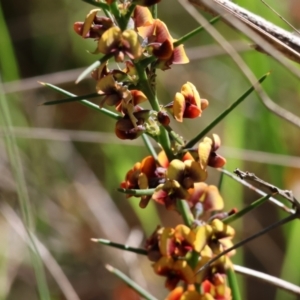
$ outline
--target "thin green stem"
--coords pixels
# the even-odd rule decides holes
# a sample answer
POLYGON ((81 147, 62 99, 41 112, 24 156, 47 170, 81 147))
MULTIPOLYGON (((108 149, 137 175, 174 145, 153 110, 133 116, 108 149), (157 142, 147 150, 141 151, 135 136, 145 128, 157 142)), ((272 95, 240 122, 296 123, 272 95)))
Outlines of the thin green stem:
POLYGON ((221 172, 220 177, 218 182, 218 186, 217 184, 219 190, 221 190, 222 184, 223 184, 224 174, 225 173, 221 172))
POLYGON ((231 267, 226 270, 227 280, 228 278, 228 284, 231 290, 232 299, 235 300, 241 300, 240 292, 239 287, 236 276, 234 269, 231 267))
POLYGON ((109 265, 106 265, 106 269, 110 272, 114 274, 124 282, 130 287, 134 290, 141 296, 145 299, 148 300, 159 300, 156 298, 147 291, 140 286, 135 282, 130 279, 129 277, 119 270, 109 265))
POLYGON ((177 199, 176 203, 177 209, 182 217, 185 225, 189 227, 191 227, 194 221, 194 219, 189 207, 189 206, 186 200, 181 199, 177 199))
POLYGON ((139 197, 142 196, 149 196, 153 194, 155 190, 156 189, 130 189, 118 188, 117 190, 122 193, 132 195, 139 197))
POLYGON ((197 265, 199 261, 199 253, 195 251, 193 251, 191 256, 189 260, 188 261, 189 264, 193 270, 194 270, 194 269, 197 265))
POLYGON ((124 21, 126 25, 126 27, 127 29, 128 25, 130 18, 134 11, 135 10, 136 4, 131 3, 131 4, 128 9, 125 16, 124 17, 124 21))
POLYGON ((267 195, 263 197, 251 203, 251 204, 240 211, 234 214, 233 214, 222 220, 223 223, 228 224, 240 218, 246 214, 247 213, 257 208, 268 200, 271 196, 272 195, 267 195))
POLYGON ((142 255, 147 255, 147 251, 145 249, 139 248, 135 248, 127 245, 116 243, 106 239, 98 239, 92 238, 91 241, 105 245, 116 248, 126 251, 127 251, 142 255))
POLYGON ((79 96, 63 99, 56 100, 52 101, 48 101, 41 104, 42 105, 48 106, 49 105, 53 105, 66 103, 79 101, 80 100, 95 98, 104 96, 97 93, 93 93, 91 94, 90 94, 79 96))
POLYGON ((109 6, 111 12, 115 18, 117 22, 119 27, 120 27, 121 31, 124 31, 126 28, 127 24, 125 19, 121 14, 118 6, 118 2, 117 1, 113 1, 109 6))
MULTIPOLYGON (((201 32, 204 28, 205 27, 201 26, 188 33, 183 36, 175 42, 173 44, 174 48, 175 48, 182 44, 188 40, 201 32)), ((221 17, 217 16, 209 21, 210 24, 213 24, 217 22, 220 18, 221 17)))
POLYGON ((93 63, 88 67, 80 74, 75 82, 76 84, 78 83, 82 80, 87 76, 90 75, 91 72, 103 63, 109 60, 114 54, 113 53, 109 53, 103 56, 98 60, 93 63))
POLYGON ((153 54, 153 56, 148 57, 140 61, 139 62, 141 68, 144 69, 150 64, 154 63, 157 59, 157 56, 156 58, 153 54))
MULTIPOLYGON (((213 128, 221 121, 243 101, 250 94, 255 90, 255 86, 253 86, 250 88, 239 98, 228 108, 224 111, 212 122, 201 132, 184 146, 184 149, 192 148, 195 144, 199 141, 213 128)), ((267 73, 267 74, 260 78, 258 82, 256 83, 262 83, 270 73, 267 73)))
POLYGON ((139 84, 142 90, 148 99, 153 110, 158 111, 156 112, 160 111, 160 106, 158 100, 155 96, 154 92, 151 87, 147 77, 147 75, 145 70, 139 63, 135 63, 135 67, 139 77, 139 84))
MULTIPOLYGON (((93 103, 86 100, 79 100, 79 103, 92 109, 102 113, 116 120, 118 120, 122 117, 121 116, 108 110, 104 108, 101 108, 97 105, 93 103)), ((42 83, 41 81, 41 84, 45 85, 45 86, 53 89, 65 95, 72 97, 78 97, 78 96, 60 88, 54 85, 47 83, 42 83)))
MULTIPOLYGON (((160 111, 160 107, 159 102, 152 88, 151 87, 147 77, 147 75, 144 68, 142 68, 140 64, 136 62, 135 67, 136 68, 139 78, 139 85, 144 93, 148 99, 151 106, 153 110, 158 111, 156 112, 160 111)), ((160 134, 158 138, 158 141, 162 147, 170 161, 174 158, 174 155, 172 151, 171 146, 170 139, 167 130, 162 126, 160 126, 160 134)))
POLYGON ((182 146, 184 145, 184 142, 182 138, 168 125, 164 126, 165 128, 168 132, 170 136, 171 137, 179 144, 182 146))
POLYGON ((146 134, 142 134, 142 138, 146 147, 151 155, 152 155, 156 162, 158 162, 158 157, 156 152, 147 135, 146 134))
POLYGON ((158 138, 158 141, 162 147, 165 152, 167 156, 169 161, 173 160, 175 157, 174 153, 172 152, 170 140, 167 130, 162 126, 160 126, 160 134, 158 138))
POLYGON ((150 10, 153 18, 156 19, 158 15, 158 8, 157 4, 155 4, 151 6, 150 10))

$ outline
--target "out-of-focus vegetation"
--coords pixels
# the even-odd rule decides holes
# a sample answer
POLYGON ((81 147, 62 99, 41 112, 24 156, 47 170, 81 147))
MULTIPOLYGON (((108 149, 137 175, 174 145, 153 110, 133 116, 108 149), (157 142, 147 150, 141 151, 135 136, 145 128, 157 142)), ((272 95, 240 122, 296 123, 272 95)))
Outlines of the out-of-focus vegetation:
MULTIPOLYGON (((137 198, 127 199, 116 190, 128 170, 147 153, 140 140, 124 144, 113 135, 114 121, 76 103, 53 106, 39 106, 43 101, 63 98, 59 94, 39 86, 38 80, 53 83, 78 95, 94 93, 94 82, 88 78, 77 85, 73 82, 83 69, 97 59, 86 51, 95 49, 91 40, 83 40, 73 32, 73 22, 84 19, 91 6, 81 1, 24 1, 14 0, 1 3, 0 20, 0 60, 2 87, 10 112, 13 126, 12 131, 17 141, 31 205, 30 209, 37 239, 43 244, 42 259, 45 265, 47 281, 52 299, 75 299, 75 293, 80 300, 107 299, 138 299, 117 279, 103 268, 105 263, 110 263, 122 270, 160 299, 164 297, 163 280, 155 276, 146 258, 99 246, 91 242, 90 238, 101 237, 138 247, 160 222, 171 226, 179 222, 176 213, 165 215, 165 209, 154 205, 146 210, 137 210, 137 198)), ((226 169, 233 171, 236 167, 253 172, 261 178, 282 188, 293 190, 296 197, 300 198, 299 182, 300 168, 299 129, 272 114, 264 108, 257 97, 253 94, 213 131, 222 137, 222 147, 219 151, 228 159, 226 169)), ((210 105, 200 119, 185 122, 181 127, 174 124, 174 128, 187 138, 191 138, 243 93, 250 85, 239 69, 226 54, 217 54, 221 48, 207 33, 203 32, 185 45, 192 64, 173 66, 166 77, 164 71, 158 72, 158 93, 166 103, 171 101, 175 92, 187 81, 193 81, 203 97, 209 99, 210 105)), ((16 184, 4 143, 2 126, 0 144, 0 299, 38 299, 37 287, 22 224, 16 184)), ((300 285, 300 263, 298 257, 298 222, 294 222, 246 245, 235 259, 238 263, 288 280, 300 285)), ((224 36, 241 50, 241 54, 249 66, 258 77, 271 70, 273 74, 264 82, 264 87, 274 102, 297 114, 299 110, 299 81, 273 59, 250 48, 246 39, 220 21, 215 26, 224 36)), ((178 38, 198 25, 176 1, 164 0, 159 5, 159 17, 168 24, 173 36, 178 38)), ((237 230, 237 239, 250 235, 279 218, 278 211, 268 203, 242 220, 237 230)), ((235 207, 240 208, 258 197, 253 192, 245 189, 238 183, 229 178, 224 178, 222 193, 227 208, 235 207)), ((240 277, 244 287, 244 299, 296 299, 263 283, 240 277)), ((300 24, 299 2, 291 1, 273 1, 272 6, 283 16, 296 26, 300 24)), ((259 1, 239 0, 239 4, 280 26, 288 29, 287 25, 259 1)), ((216 171, 209 181, 216 183, 220 177, 216 171)))

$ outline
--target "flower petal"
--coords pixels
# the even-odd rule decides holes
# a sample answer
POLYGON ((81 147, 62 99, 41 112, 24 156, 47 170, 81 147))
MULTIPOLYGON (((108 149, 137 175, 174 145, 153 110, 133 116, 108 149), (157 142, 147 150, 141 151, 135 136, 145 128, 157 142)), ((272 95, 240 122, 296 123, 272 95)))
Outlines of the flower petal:
POLYGON ((209 225, 198 226, 195 232, 196 233, 196 237, 194 243, 194 249, 196 252, 200 252, 205 246, 207 243, 207 241, 211 235, 213 230, 212 231, 212 227, 209 225))
POLYGON ((187 56, 183 45, 181 45, 175 48, 174 47, 173 56, 173 61, 172 59, 173 64, 185 64, 189 62, 189 58, 187 56))
POLYGON ((206 169, 210 155, 212 147, 212 143, 213 143, 211 139, 207 137, 205 137, 203 141, 199 143, 198 150, 199 160, 200 166, 204 169, 206 169))
POLYGON ((178 122, 182 122, 183 120, 183 116, 185 109, 185 107, 186 105, 184 96, 180 93, 177 92, 175 95, 173 106, 173 115, 174 117, 178 122))
POLYGON ((82 30, 81 36, 84 37, 87 35, 92 25, 97 14, 100 10, 101 9, 93 9, 88 13, 84 22, 84 24, 82 30))
POLYGON ((115 50, 119 47, 121 39, 122 33, 120 28, 118 27, 112 27, 105 31, 101 37, 98 42, 98 48, 97 50, 102 53, 107 54, 115 50))
POLYGON ((170 180, 174 180, 179 181, 181 180, 184 174, 185 168, 185 164, 181 160, 175 159, 171 161, 170 165, 169 165, 166 173, 166 177, 170 180))
POLYGON ((153 22, 152 14, 148 8, 137 5, 134 11, 134 13, 133 17, 135 25, 137 28, 142 26, 146 26, 152 24, 153 22))
POLYGON ((203 202, 203 207, 205 211, 207 211, 222 210, 224 207, 224 202, 222 197, 221 196, 217 187, 213 185, 209 185, 206 189, 206 191, 205 198, 200 200, 203 202))

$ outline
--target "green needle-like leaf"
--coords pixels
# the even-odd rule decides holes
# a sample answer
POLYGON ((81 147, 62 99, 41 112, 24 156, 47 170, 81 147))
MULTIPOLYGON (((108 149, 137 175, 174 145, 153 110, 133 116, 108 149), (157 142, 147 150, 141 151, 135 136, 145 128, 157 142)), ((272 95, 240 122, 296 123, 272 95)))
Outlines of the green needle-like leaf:
POLYGON ((105 239, 98 239, 92 238, 91 241, 105 245, 116 248, 126 251, 133 252, 137 254, 143 255, 147 255, 147 251, 146 250, 141 248, 137 248, 131 247, 127 245, 116 243, 110 241, 105 239))
POLYGON ((180 214, 183 219, 185 225, 189 227, 191 227, 194 221, 194 219, 189 206, 186 200, 181 199, 177 199, 176 204, 177 210, 178 210, 180 214))
POLYGON ((228 284, 231 290, 232 299, 235 300, 241 300, 241 299, 238 282, 237 281, 235 272, 233 268, 228 268, 226 272, 228 281, 228 284))
POLYGON ((159 5, 155 4, 151 6, 150 9, 152 16, 154 19, 157 19, 158 13, 158 6, 159 5))
POLYGON ((87 76, 95 69, 99 66, 104 62, 110 59, 113 55, 114 54, 110 53, 103 56, 103 57, 92 64, 81 73, 78 77, 76 81, 76 83, 78 83, 87 76))
MULTIPOLYGON (((122 117, 121 116, 104 108, 101 108, 97 105, 93 103, 86 100, 79 100, 80 103, 86 106, 104 114, 116 120, 118 120, 122 117)), ((60 88, 54 85, 47 83, 39 82, 43 85, 61 93, 68 96, 73 97, 78 97, 78 96, 60 88)))
MULTIPOLYGON (((201 132, 194 138, 187 143, 184 147, 184 149, 188 149, 191 148, 199 141, 213 128, 221 121, 245 99, 249 95, 255 90, 255 86, 253 86, 250 88, 239 98, 228 108, 223 112, 212 122, 201 132)), ((262 83, 270 73, 268 73, 261 77, 257 83, 262 83)))
POLYGON ((240 218, 247 213, 253 210, 261 205, 268 200, 271 196, 272 195, 267 195, 255 201, 248 206, 243 209, 240 211, 234 214, 229 216, 221 221, 224 222, 222 223, 228 224, 240 218))
POLYGON ((126 25, 126 27, 128 27, 128 23, 133 12, 136 6, 136 4, 132 3, 131 4, 128 9, 125 16, 124 17, 124 22, 126 25))
POLYGON ((154 193, 155 189, 130 189, 118 188, 117 190, 122 193, 133 195, 139 197, 139 196, 152 195, 154 193))
POLYGON ((143 133, 142 138, 146 147, 155 160, 157 163, 158 161, 158 157, 156 152, 149 138, 145 133, 144 135, 143 133))
POLYGON ((86 99, 100 97, 102 96, 97 93, 93 93, 91 94, 90 94, 79 96, 68 98, 58 100, 50 101, 48 101, 41 104, 43 105, 50 105, 61 104, 66 103, 73 102, 86 99))
MULTIPOLYGON (((201 26, 188 33, 183 36, 175 42, 173 44, 174 48, 175 48, 182 44, 194 36, 201 32, 204 28, 205 27, 201 26)), ((220 18, 221 17, 217 16, 209 21, 210 24, 213 24, 217 22, 220 18)))
POLYGON ((117 276, 119 278, 124 282, 130 287, 134 290, 141 296, 145 299, 148 300, 159 300, 153 296, 147 291, 140 286, 135 282, 130 279, 129 277, 119 270, 109 265, 106 265, 106 269, 117 276))

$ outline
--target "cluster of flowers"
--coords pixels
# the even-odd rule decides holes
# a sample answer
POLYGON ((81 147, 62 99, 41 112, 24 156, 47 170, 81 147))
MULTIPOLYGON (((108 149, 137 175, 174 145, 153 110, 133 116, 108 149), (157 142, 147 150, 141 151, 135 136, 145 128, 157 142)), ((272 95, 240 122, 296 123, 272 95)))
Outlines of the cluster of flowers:
MULTIPOLYGON (((167 299, 174 300, 231 299, 230 289, 226 285, 226 269, 232 267, 229 258, 232 252, 220 258, 203 271, 197 272, 206 262, 229 247, 234 233, 234 229, 223 223, 221 214, 214 213, 223 209, 224 203, 217 187, 204 182, 208 175, 207 167, 222 168, 227 161, 216 152, 221 143, 219 136, 213 133, 212 137, 206 137, 199 143, 197 148, 185 150, 182 146, 184 142, 180 136, 181 142, 170 136, 172 156, 168 155, 164 148, 156 157, 148 156, 136 164, 127 172, 125 180, 121 184, 122 189, 134 191, 152 191, 152 193, 140 193, 140 207, 145 208, 151 199, 162 204, 169 210, 178 210, 177 201, 186 201, 194 220, 192 226, 179 225, 174 228, 157 228, 147 241, 146 248, 149 258, 153 263, 153 268, 156 273, 167 277, 166 287, 171 291, 167 299), (183 287, 177 285, 181 282, 185 283, 183 287)), ((156 69, 167 70, 173 64, 185 63, 189 62, 182 45, 174 46, 176 42, 171 36, 165 23, 158 19, 154 19, 148 7, 160 1, 124 1, 118 5, 119 14, 125 16, 133 4, 132 14, 125 29, 121 29, 113 17, 98 16, 99 9, 90 10, 84 22, 75 22, 74 31, 84 38, 92 38, 98 43, 94 54, 103 54, 106 58, 99 67, 92 72, 92 76, 96 81, 96 89, 101 99, 100 107, 113 105, 120 115, 115 127, 115 134, 122 139, 134 139, 143 134, 147 134, 155 139, 161 135, 161 128, 169 129, 170 119, 168 112, 180 123, 185 118, 195 118, 201 116, 202 112, 208 105, 208 101, 201 98, 195 86, 189 82, 184 84, 171 103, 154 107, 152 101, 156 101, 151 80, 156 69), (116 62, 124 63, 124 69, 108 70, 108 60, 112 56, 116 62), (153 109, 145 109, 139 105, 148 100, 153 109), (141 68, 147 77, 141 77, 141 68)), ((105 1, 109 5, 113 5, 116 1, 105 1)), ((133 193, 127 197, 137 196, 133 193)))
MULTIPOLYGON (((151 14, 148 8, 141 6, 136 6, 131 19, 130 25, 132 29, 121 30, 110 18, 102 16, 96 16, 100 9, 94 9, 89 12, 84 22, 76 22, 74 25, 74 31, 84 38, 94 38, 97 42, 97 48, 93 53, 100 53, 113 56, 117 62, 123 62, 125 66, 124 70, 115 69, 110 71, 107 66, 107 61, 101 64, 98 68, 93 71, 92 76, 97 82, 96 89, 99 95, 103 97, 100 106, 106 105, 115 106, 116 110, 125 116, 116 123, 115 131, 117 136, 122 139, 135 139, 143 133, 148 133, 152 135, 159 135, 159 125, 168 125, 170 120, 164 109, 169 109, 173 114, 177 121, 182 122, 182 117, 193 118, 200 116, 203 109, 208 106, 207 100, 201 99, 196 89, 192 83, 188 83, 183 85, 180 93, 176 93, 174 101, 167 105, 158 112, 143 109, 139 104, 148 100, 144 93, 136 88, 140 79, 137 74, 136 65, 132 62, 148 63, 148 58, 155 57, 155 68, 159 68, 165 70, 169 68, 171 64, 180 64, 189 62, 182 45, 174 48, 173 44, 174 40, 171 36, 166 25, 158 19, 153 19, 151 14)), ((149 67, 145 69, 150 73, 149 67)))
MULTIPOLYGON (((203 271, 197 272, 202 266, 213 258, 213 256, 223 251, 232 245, 231 240, 234 234, 234 229, 231 227, 222 223, 219 219, 215 219, 209 224, 205 224, 191 228, 181 224, 173 228, 160 228, 159 226, 146 243, 149 260, 154 261, 153 268, 158 275, 167 276, 165 286, 171 291, 166 300, 193 299, 197 300, 224 299, 231 299, 230 289, 226 286, 225 273, 226 268, 231 267, 229 257, 223 256, 203 271), (195 265, 191 262, 193 253, 200 258, 195 265), (182 280, 187 286, 186 290, 177 284, 182 280), (200 289, 196 292, 195 285, 199 285, 200 289)), ((232 251, 228 256, 233 255, 232 251)))

